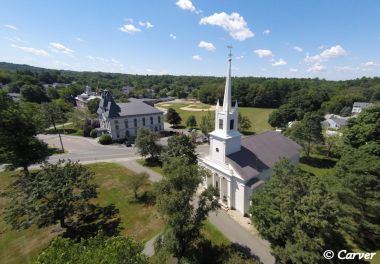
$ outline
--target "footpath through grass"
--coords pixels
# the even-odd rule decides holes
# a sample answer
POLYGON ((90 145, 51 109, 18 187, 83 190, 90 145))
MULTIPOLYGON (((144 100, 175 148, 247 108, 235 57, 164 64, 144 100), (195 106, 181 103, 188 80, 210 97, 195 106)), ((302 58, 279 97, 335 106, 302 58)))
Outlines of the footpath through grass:
MULTIPOLYGON (((128 178, 132 175, 131 171, 120 165, 111 163, 96 163, 98 164, 85 165, 95 173, 95 181, 99 186, 99 197, 94 201, 102 205, 114 204, 118 208, 122 226, 121 235, 130 236, 134 237, 137 241, 146 241, 150 239, 160 232, 163 226, 163 221, 154 206, 147 205, 134 199, 133 193, 128 186, 128 178)), ((4 264, 31 263, 38 255, 49 243, 54 237, 60 234, 60 230, 58 225, 47 228, 39 229, 35 227, 25 230, 19 231, 11 230, 10 226, 6 224, 2 216, 5 208, 9 201, 3 197, 0 197, 0 263, 4 264)), ((4 191, 6 187, 15 179, 11 175, 18 174, 13 172, 0 172, 0 192, 4 191)), ((152 188, 151 183, 149 183, 141 189, 139 193, 141 195, 152 188)))

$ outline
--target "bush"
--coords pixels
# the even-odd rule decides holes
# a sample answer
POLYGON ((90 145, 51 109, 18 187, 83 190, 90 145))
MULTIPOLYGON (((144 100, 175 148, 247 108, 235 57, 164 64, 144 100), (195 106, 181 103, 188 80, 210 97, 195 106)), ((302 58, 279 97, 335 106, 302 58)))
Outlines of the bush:
POLYGON ((96 129, 92 129, 90 132, 90 137, 95 138, 97 137, 97 133, 96 129))
POLYGON ((103 145, 107 145, 112 143, 112 139, 110 135, 109 134, 105 134, 101 136, 100 137, 98 141, 98 142, 103 145))

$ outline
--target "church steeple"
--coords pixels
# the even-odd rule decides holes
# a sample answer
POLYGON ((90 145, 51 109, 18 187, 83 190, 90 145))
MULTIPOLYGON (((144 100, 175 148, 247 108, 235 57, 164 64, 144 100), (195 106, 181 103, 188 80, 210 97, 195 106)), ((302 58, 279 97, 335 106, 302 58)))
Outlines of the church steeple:
POLYGON ((232 54, 231 52, 232 46, 228 46, 229 50, 229 54, 227 75, 226 79, 224 95, 223 106, 223 111, 227 113, 229 113, 231 110, 231 70, 231 66, 232 54))

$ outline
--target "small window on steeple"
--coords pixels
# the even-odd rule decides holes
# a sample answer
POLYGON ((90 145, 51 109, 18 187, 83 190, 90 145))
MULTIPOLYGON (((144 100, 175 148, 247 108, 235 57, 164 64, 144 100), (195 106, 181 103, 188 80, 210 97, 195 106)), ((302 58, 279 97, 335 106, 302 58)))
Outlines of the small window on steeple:
POLYGON ((233 130, 234 128, 234 120, 232 120, 234 119, 230 120, 230 130, 233 130))
POLYGON ((223 127, 223 119, 219 119, 219 129, 221 129, 222 131, 223 127))

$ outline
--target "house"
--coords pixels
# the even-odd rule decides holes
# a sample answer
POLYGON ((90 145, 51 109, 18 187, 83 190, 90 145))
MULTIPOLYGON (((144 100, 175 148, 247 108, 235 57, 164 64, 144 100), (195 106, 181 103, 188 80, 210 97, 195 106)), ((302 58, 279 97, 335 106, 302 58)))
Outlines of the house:
POLYGON ((92 100, 97 98, 100 99, 101 97, 96 95, 96 93, 91 91, 91 87, 86 85, 85 92, 75 97, 76 104, 77 108, 82 109, 87 109, 87 106, 88 102, 92 100))
POLYGON ((346 125, 347 123, 348 118, 346 118, 336 115, 326 115, 325 119, 322 123, 322 126, 326 126, 327 128, 334 129, 339 129, 346 125))
POLYGON ((297 164, 299 160, 299 156, 301 148, 298 144, 276 131, 270 131, 263 133, 242 138, 242 135, 237 131, 238 117, 238 106, 236 101, 234 108, 231 105, 231 55, 230 53, 228 72, 226 80, 224 95, 223 106, 219 106, 219 102, 217 102, 215 113, 215 130, 209 134, 210 138, 210 142, 209 153, 197 160, 199 164, 210 171, 210 175, 203 180, 203 187, 212 186, 216 187, 219 191, 219 200, 223 207, 237 210, 243 215, 249 213, 250 202, 252 193, 262 186, 265 181, 271 176, 274 164, 282 158, 286 158, 297 164))
POLYGON ((7 95, 11 98, 12 98, 13 101, 20 101, 22 96, 21 95, 20 93, 7 93, 7 95))
POLYGON ((97 130, 99 135, 106 133, 106 134, 110 134, 113 140, 121 140, 125 139, 132 140, 136 137, 138 129, 143 127, 151 130, 152 131, 161 132, 164 128, 163 112, 141 100, 132 100, 127 103, 116 103, 110 91, 104 90, 101 95, 101 99, 97 113, 99 117, 100 124, 100 128, 97 130))
POLYGON ((357 114, 361 112, 365 109, 374 105, 372 103, 364 102, 354 102, 352 110, 352 114, 357 114))

